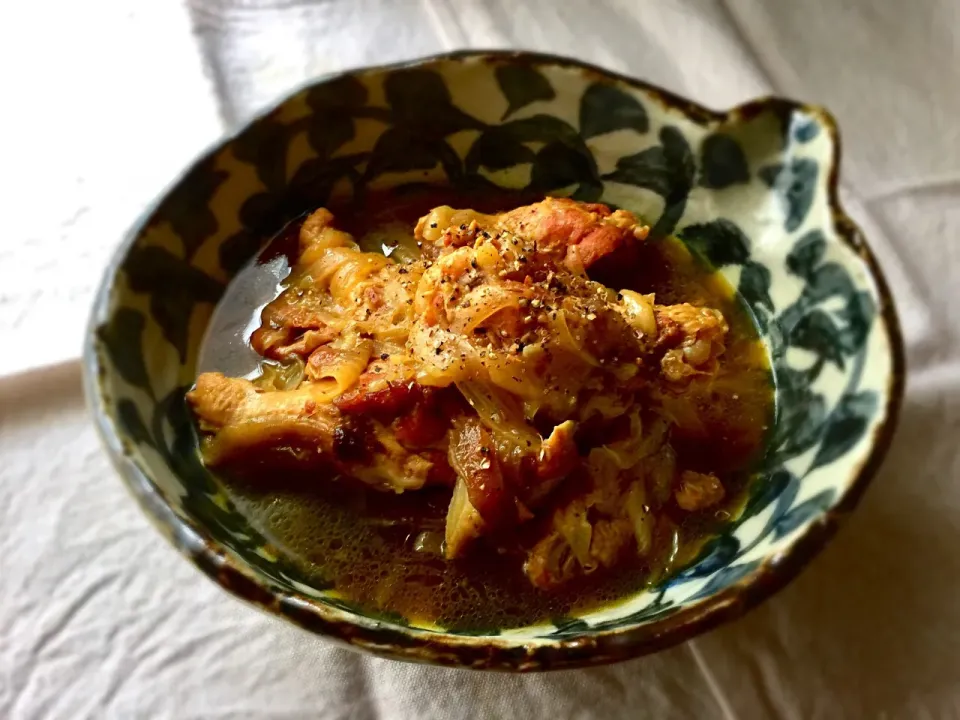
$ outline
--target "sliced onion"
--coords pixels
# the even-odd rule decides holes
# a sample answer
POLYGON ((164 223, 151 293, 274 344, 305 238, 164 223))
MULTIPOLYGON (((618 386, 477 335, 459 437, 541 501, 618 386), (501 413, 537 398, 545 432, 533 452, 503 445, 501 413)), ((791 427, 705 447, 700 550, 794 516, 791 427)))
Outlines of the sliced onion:
POLYGON ((418 534, 414 541, 413 549, 417 552, 426 553, 436 555, 443 555, 444 549, 444 535, 440 532, 427 530, 418 534))
POLYGON ((592 537, 592 527, 588 521, 584 507, 575 506, 567 508, 564 512, 557 514, 554 519, 554 526, 566 540, 580 565, 588 572, 595 568, 595 563, 590 554, 590 549, 592 537))
POLYGON ((674 450, 669 443, 665 443, 659 452, 647 459, 644 464, 646 469, 646 481, 654 500, 658 505, 662 505, 668 501, 672 494, 676 471, 676 458, 674 450))
POLYGON ((638 415, 634 413, 630 419, 630 435, 625 439, 606 446, 611 453, 619 468, 624 470, 634 467, 643 459, 658 451, 663 444, 666 431, 666 424, 661 420, 654 421, 646 431, 638 415))
POLYGON ((419 260, 421 256, 420 249, 415 238, 410 232, 408 227, 401 223, 389 223, 376 230, 370 232, 359 239, 359 248, 365 252, 377 253, 389 257, 399 263, 407 263, 419 260))
POLYGON ((451 330, 469 335, 493 315, 507 308, 519 308, 520 295, 516 292, 501 286, 488 285, 471 292, 465 298, 470 304, 468 308, 461 307, 456 312, 456 316, 451 326, 451 330))
POLYGON ((657 336, 657 325, 654 310, 654 294, 643 295, 632 290, 621 290, 622 304, 628 322, 647 336, 657 336))
POLYGON ((574 356, 578 358, 583 362, 593 367, 600 367, 600 362, 583 347, 583 343, 574 336, 567 322, 565 311, 562 309, 557 311, 555 319, 551 319, 554 331, 562 349, 574 356))
POLYGON ((638 481, 631 484, 627 494, 626 509, 632 525, 637 545, 638 554, 642 557, 647 555, 651 551, 655 518, 646 503, 644 487, 642 483, 638 481))
POLYGON ((470 542, 481 534, 484 526, 483 521, 479 513, 470 502, 466 485, 462 477, 457 480, 448 510, 446 518, 444 550, 448 559, 458 557, 470 542))
POLYGON ((457 386, 461 393, 474 409, 482 423, 487 427, 498 441, 506 441, 519 447, 538 450, 541 443, 541 436, 526 423, 522 404, 513 396, 499 388, 489 384, 477 381, 457 381, 457 386))
POLYGON ((301 358, 295 356, 292 362, 283 364, 267 361, 261 362, 261 375, 254 381, 259 388, 268 391, 292 390, 298 388, 304 378, 305 364, 301 358))

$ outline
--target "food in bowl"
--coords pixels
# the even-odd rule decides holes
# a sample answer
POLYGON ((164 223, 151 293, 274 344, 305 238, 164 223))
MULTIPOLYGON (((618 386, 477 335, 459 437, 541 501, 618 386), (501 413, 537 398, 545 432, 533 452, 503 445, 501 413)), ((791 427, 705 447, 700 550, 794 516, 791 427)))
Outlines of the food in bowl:
POLYGON ((538 202, 493 213, 437 205, 412 222, 427 201, 378 199, 379 211, 342 215, 321 207, 280 235, 296 242, 283 291, 263 308, 249 342, 262 359, 258 372, 246 378, 205 371, 187 397, 200 428, 202 459, 222 476, 265 530, 331 581, 339 594, 373 608, 448 626, 527 623, 616 600, 689 560, 709 534, 735 513, 773 414, 773 387, 766 354, 749 315, 724 279, 672 238, 649 239, 649 228, 630 212, 550 196, 538 202))

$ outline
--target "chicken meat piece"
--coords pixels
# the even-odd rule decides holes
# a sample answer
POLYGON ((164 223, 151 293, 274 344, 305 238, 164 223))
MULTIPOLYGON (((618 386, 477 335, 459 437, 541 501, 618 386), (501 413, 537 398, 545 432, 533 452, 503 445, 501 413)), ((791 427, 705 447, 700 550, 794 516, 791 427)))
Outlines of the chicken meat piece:
POLYGON ((686 471, 681 474, 679 485, 675 493, 676 504, 685 511, 694 512, 713 506, 722 501, 725 494, 724 486, 714 473, 701 473, 690 471, 686 471))
POLYGON ((489 526, 504 523, 510 514, 515 512, 515 507, 504 479, 493 441, 488 430, 475 417, 458 423, 452 436, 449 451, 449 460, 458 478, 448 511, 445 530, 445 553, 448 558, 460 556, 468 545, 487 531, 489 526))
POLYGON ((446 248, 422 276, 414 303, 417 318, 411 330, 410 349, 419 368, 419 380, 428 384, 476 382, 492 385, 496 393, 509 395, 508 401, 523 406, 521 412, 539 415, 555 425, 574 418, 582 395, 605 385, 629 389, 645 382, 639 375, 640 364, 655 348, 656 324, 652 304, 648 307, 652 328, 626 308, 626 297, 560 265, 533 268, 534 249, 514 237, 478 235, 472 245, 446 248))
POLYGON ((629 549, 634 533, 626 502, 629 490, 624 478, 614 462, 600 451, 593 451, 582 476, 577 479, 584 490, 553 510, 545 533, 529 552, 524 570, 531 583, 542 589, 549 589, 602 568, 611 567, 629 549))
MULTIPOLYGON (((366 417, 359 420, 330 403, 322 386, 306 383, 293 390, 262 392, 251 381, 226 377, 219 373, 203 373, 186 397, 205 434, 204 457, 208 464, 243 472, 244 465, 260 462, 265 456, 271 461, 289 460, 289 465, 307 468, 332 468, 378 489, 397 491, 415 490, 428 483, 450 483, 452 479, 444 452, 411 450, 395 439, 396 433, 384 421, 399 414, 401 408, 384 408, 377 416, 379 421, 366 417)), ((417 402, 408 398, 408 405, 417 402)))
POLYGON ((213 466, 229 465, 249 459, 264 449, 289 448, 292 454, 299 454, 303 463, 337 457, 337 430, 339 426, 339 413, 316 394, 317 388, 309 385, 286 391, 262 392, 249 380, 229 378, 219 373, 204 373, 198 379, 194 388, 187 393, 186 399, 198 420, 200 430, 206 435, 203 449, 206 462, 213 466))
POLYGON ((438 207, 418 222, 415 234, 427 251, 435 255, 445 248, 472 245, 479 236, 489 237, 505 235, 519 239, 524 245, 528 262, 561 265, 578 274, 606 257, 630 248, 647 237, 650 230, 631 213, 623 210, 611 211, 606 205, 580 202, 567 198, 547 198, 540 202, 495 215, 479 213, 472 210, 459 210, 445 206, 438 207))
POLYGON ((634 427, 635 436, 591 451, 577 480, 583 489, 571 497, 560 499, 552 505, 549 520, 540 538, 529 551, 524 570, 531 583, 542 589, 549 589, 604 568, 611 568, 628 552, 645 558, 652 550, 655 521, 653 510, 667 500, 676 476, 673 454, 663 425, 659 423, 645 431, 638 422, 634 427), (661 490, 665 483, 667 492, 661 490))
POLYGON ((573 432, 574 424, 568 421, 556 427, 542 444, 539 457, 524 453, 520 458, 501 458, 502 452, 491 432, 475 417, 458 420, 450 439, 449 460, 457 476, 457 483, 446 520, 446 557, 458 557, 472 541, 491 530, 514 525, 532 517, 531 509, 535 509, 579 463, 573 432))
POLYGON ((660 362, 663 375, 670 383, 684 383, 696 376, 713 375, 717 372, 719 365, 718 359, 724 350, 728 325, 722 314, 718 310, 686 304, 657 306, 656 313, 659 332, 658 345, 666 350, 660 362))
POLYGON ((409 319, 413 294, 424 268, 422 264, 399 265, 380 254, 362 252, 350 235, 335 228, 333 214, 321 208, 306 219, 299 232, 299 256, 285 290, 261 311, 261 324, 251 336, 251 345, 263 357, 281 361, 306 358, 317 349, 337 339, 349 330, 389 336, 391 330, 409 319))

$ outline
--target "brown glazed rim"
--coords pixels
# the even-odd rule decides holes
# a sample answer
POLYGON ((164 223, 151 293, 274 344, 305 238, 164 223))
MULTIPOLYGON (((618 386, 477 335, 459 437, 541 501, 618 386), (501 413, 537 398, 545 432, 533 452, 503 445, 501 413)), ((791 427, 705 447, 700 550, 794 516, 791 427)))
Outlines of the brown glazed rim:
MULTIPOLYGON (((800 533, 785 550, 764 560, 761 566, 734 585, 659 620, 631 627, 555 639, 518 640, 495 636, 461 636, 382 623, 325 605, 313 598, 276 587, 218 543, 196 520, 176 512, 137 463, 105 408, 107 393, 101 381, 107 369, 98 351, 95 330, 108 315, 113 278, 127 252, 157 207, 151 208, 129 232, 109 264, 100 287, 85 340, 84 357, 84 385, 102 439, 114 463, 142 508, 173 544, 203 572, 235 596, 317 634, 385 657, 439 665, 522 672, 599 665, 645 655, 677 644, 742 615, 791 581, 835 533, 842 520, 855 508, 886 454, 895 428, 903 396, 905 361, 900 328, 889 287, 859 227, 844 213, 838 198, 840 140, 835 120, 825 109, 775 97, 758 99, 724 112, 714 111, 651 84, 572 59, 527 51, 457 51, 399 63, 346 71, 307 83, 259 115, 271 114, 304 88, 344 76, 375 73, 452 61, 529 64, 570 69, 601 80, 618 82, 649 95, 704 126, 741 121, 769 111, 786 117, 798 110, 818 117, 832 137, 834 151, 828 178, 828 195, 837 234, 866 264, 876 285, 884 330, 889 338, 892 365, 883 419, 874 431, 869 455, 836 505, 800 533)), ((208 150, 183 175, 210 158, 243 131, 243 127, 208 150)))

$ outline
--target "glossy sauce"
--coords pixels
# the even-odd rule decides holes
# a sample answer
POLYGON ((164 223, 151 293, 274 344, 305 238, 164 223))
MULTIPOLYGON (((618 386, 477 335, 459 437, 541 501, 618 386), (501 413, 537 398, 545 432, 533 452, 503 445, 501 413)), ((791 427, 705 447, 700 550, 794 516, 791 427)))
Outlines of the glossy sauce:
MULTIPOLYGON (((667 504, 655 529, 655 553, 647 559, 633 557, 609 571, 599 571, 548 592, 534 588, 521 571, 525 555, 517 550, 481 546, 455 562, 415 548, 418 535, 426 529, 442 533, 450 490, 432 489, 397 495, 366 490, 342 480, 278 473, 247 484, 224 477, 226 488, 241 513, 304 573, 303 581, 321 587, 334 587, 338 594, 373 614, 400 614, 409 619, 453 629, 505 628, 565 616, 609 603, 641 588, 693 559, 704 540, 741 510, 751 468, 759 458, 773 414, 773 392, 766 351, 759 341, 754 323, 725 280, 691 255, 678 239, 647 240, 636 268, 600 279, 611 286, 655 293, 658 304, 689 302, 721 309, 730 327, 719 376, 697 388, 698 413, 689 423, 699 428, 687 437, 672 436, 677 455, 684 468, 718 473, 725 485, 724 504, 699 513, 685 513, 667 504)), ((527 197, 482 197, 433 192, 411 196, 370 198, 366 204, 376 212, 356 213, 332 208, 340 225, 367 247, 383 244, 388 253, 398 232, 411 235, 416 219, 441 203, 493 213, 539 199, 527 197)), ((258 259, 261 264, 296 250, 296 226, 280 234, 258 259)), ((215 355, 217 342, 227 342, 213 335, 206 340, 215 355)), ((258 324, 259 308, 249 307, 246 316, 254 315, 253 327, 258 324)))

